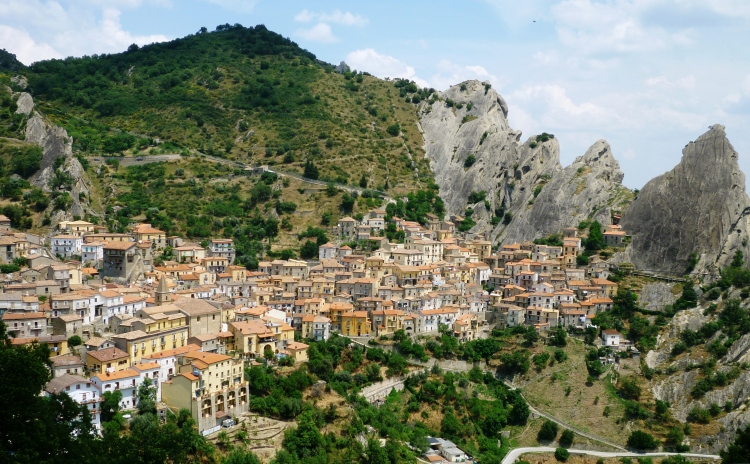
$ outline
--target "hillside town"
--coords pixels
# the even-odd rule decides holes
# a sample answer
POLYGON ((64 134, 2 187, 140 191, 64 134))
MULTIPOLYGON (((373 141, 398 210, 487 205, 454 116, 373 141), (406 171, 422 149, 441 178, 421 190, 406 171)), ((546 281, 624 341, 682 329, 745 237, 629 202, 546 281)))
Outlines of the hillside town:
MULTIPOLYGON (((204 245, 169 236, 148 224, 134 224, 129 233, 111 233, 87 221, 63 221, 50 238, 12 231, 6 218, 0 215, 2 263, 23 263, 19 271, 1 276, 0 313, 14 344, 46 343, 52 351, 53 379, 45 389, 49 393, 64 391, 90 408, 96 426, 100 425, 98 406, 105 391, 121 390, 123 410, 134 408, 136 391, 148 379, 156 388, 161 409, 189 409, 204 435, 218 430, 224 421, 248 411, 248 387, 243 375, 244 362, 256 359, 306 361, 308 343, 327 339, 336 333, 363 342, 375 337, 390 336, 401 330, 412 337, 447 332, 463 342, 487 337, 492 328, 525 325, 542 332, 559 327, 585 328, 597 313, 611 309, 619 285, 609 280, 610 265, 595 257, 582 267, 577 259, 583 250, 578 228, 564 229, 561 246, 527 243, 504 244, 495 249, 487 238, 458 232, 454 222, 429 214, 425 225, 387 216, 385 210, 375 209, 359 221, 345 216, 332 231, 337 239, 320 246, 317 261, 289 260, 260 261, 257 271, 233 264, 235 253, 232 239, 210 239, 204 245), (381 234, 389 220, 403 235, 403 243, 393 243, 381 234), (373 242, 372 252, 358 254, 346 244, 359 239, 373 242), (169 247, 174 260, 156 260, 169 247)), ((626 236, 616 219, 603 229, 607 246, 623 246, 626 236)), ((606 331, 604 344, 615 347, 624 342, 615 331, 606 331)))

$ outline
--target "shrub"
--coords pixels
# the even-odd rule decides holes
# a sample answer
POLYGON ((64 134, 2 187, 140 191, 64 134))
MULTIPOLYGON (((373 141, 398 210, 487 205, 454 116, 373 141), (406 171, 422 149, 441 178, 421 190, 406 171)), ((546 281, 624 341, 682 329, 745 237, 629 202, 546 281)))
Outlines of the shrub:
POLYGON ((558 431, 558 424, 550 420, 546 420, 538 433, 537 438, 539 442, 546 442, 553 441, 557 437, 558 431))
POLYGON ((394 137, 398 136, 401 130, 399 123, 395 123, 395 124, 388 126, 386 130, 388 134, 394 137))
POLYGON ((632 432, 628 438, 627 443, 627 447, 639 450, 650 450, 658 448, 658 443, 652 435, 648 433, 638 430, 632 432))
POLYGON ((565 430, 564 429, 559 440, 559 443, 561 447, 567 448, 571 446, 574 440, 575 435, 573 431, 568 429, 565 430))
POLYGON ((556 459, 563 462, 567 460, 569 457, 569 452, 566 448, 558 447, 555 451, 554 455, 556 459))
POLYGON ((465 160, 464 162, 464 166, 465 168, 469 168, 475 164, 476 160, 476 158, 474 154, 470 154, 465 160))

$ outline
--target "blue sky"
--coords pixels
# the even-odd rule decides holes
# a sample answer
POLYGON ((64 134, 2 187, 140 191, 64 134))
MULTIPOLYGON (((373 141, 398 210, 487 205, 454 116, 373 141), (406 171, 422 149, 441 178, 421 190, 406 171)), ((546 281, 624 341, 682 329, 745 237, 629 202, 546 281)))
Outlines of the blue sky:
POLYGON ((509 104, 511 126, 529 136, 546 130, 560 139, 562 164, 569 164, 599 138, 608 140, 625 174, 624 184, 638 189, 651 178, 672 168, 680 159, 682 147, 716 123, 724 124, 746 174, 750 169, 750 0, 545 0, 383 1, 378 2, 235 0, 1 0, 0 5, 0 46, 14 53, 26 64, 40 59, 122 51, 131 43, 142 44, 175 38, 223 23, 250 25, 262 23, 329 62, 347 61, 352 67, 383 77, 406 77, 440 90, 469 78, 489 80, 509 104))

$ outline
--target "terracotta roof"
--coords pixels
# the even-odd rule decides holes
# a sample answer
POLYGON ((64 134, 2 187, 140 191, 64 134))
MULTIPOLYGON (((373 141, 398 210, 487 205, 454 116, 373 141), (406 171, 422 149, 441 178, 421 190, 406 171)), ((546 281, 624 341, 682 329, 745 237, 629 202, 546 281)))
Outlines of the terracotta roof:
POLYGON ((137 245, 135 242, 123 242, 119 241, 115 242, 106 242, 103 248, 106 250, 127 250, 137 245))
POLYGON ((97 379, 103 382, 114 380, 126 379, 127 378, 140 377, 140 372, 132 368, 128 368, 120 371, 112 372, 108 372, 104 374, 98 374, 92 377, 92 379, 97 379))
POLYGON ((130 356, 125 352, 116 347, 112 347, 101 350, 88 351, 86 356, 90 356, 98 361, 102 362, 106 362, 126 358, 130 356))
POLYGON ((65 390, 65 388, 75 384, 81 383, 85 384, 91 382, 85 378, 78 375, 66 374, 59 377, 52 379, 45 387, 45 391, 49 393, 59 393, 65 390))

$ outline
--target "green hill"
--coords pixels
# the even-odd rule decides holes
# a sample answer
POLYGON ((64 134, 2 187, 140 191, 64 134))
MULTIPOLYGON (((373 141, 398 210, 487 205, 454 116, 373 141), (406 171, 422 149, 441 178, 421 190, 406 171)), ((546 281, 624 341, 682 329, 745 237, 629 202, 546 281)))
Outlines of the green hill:
MULTIPOLYGON (((413 126, 416 119, 414 108, 403 102, 394 84, 361 74, 334 74, 331 65, 317 61, 314 55, 261 25, 254 28, 225 25, 211 33, 203 32, 169 42, 139 48, 133 44, 125 53, 38 62, 28 69, 30 89, 44 111, 67 129, 75 141, 74 150, 86 153, 115 154, 150 150, 156 140, 163 141, 162 150, 197 152, 258 164, 284 164, 299 168, 307 158, 320 164, 320 178, 356 184, 361 179, 356 176, 377 156, 418 149, 421 141, 413 126), (347 158, 347 170, 325 160, 347 158), (387 129, 396 124, 403 126, 405 138, 387 129)), ((395 166, 375 170, 370 183, 375 186, 401 187, 410 190, 411 172, 402 172, 395 166)), ((426 164, 420 163, 420 173, 427 181, 430 175, 426 164)))
MULTIPOLYGON (((381 195, 399 197, 434 185, 418 128, 415 103, 431 93, 405 81, 385 81, 363 73, 335 73, 332 65, 317 60, 316 56, 261 25, 249 28, 225 25, 210 33, 204 30, 181 39, 140 47, 133 45, 123 53, 38 62, 20 71, 26 77, 38 110, 55 123, 65 128, 74 139, 73 152, 86 168, 92 183, 90 196, 84 199, 92 213, 88 219, 108 224, 111 230, 121 230, 134 220, 148 220, 172 233, 200 240, 217 234, 248 241, 246 252, 254 256, 261 240, 273 240, 273 250, 292 248, 299 253, 298 235, 310 226, 327 228, 344 214, 358 215, 382 204, 381 195), (302 175, 332 184, 329 188, 290 177, 267 176, 262 180, 243 171, 244 166, 270 165, 275 172, 302 175), (179 153, 168 162, 133 166, 134 158, 179 153), (357 199, 340 188, 347 186, 364 194, 357 199)), ((35 218, 35 224, 46 224, 50 209, 35 218)), ((6 71, 0 78, 6 83, 13 74, 6 71)))

